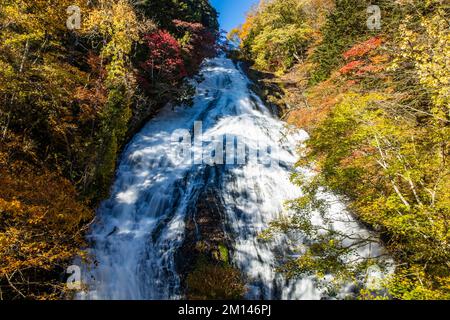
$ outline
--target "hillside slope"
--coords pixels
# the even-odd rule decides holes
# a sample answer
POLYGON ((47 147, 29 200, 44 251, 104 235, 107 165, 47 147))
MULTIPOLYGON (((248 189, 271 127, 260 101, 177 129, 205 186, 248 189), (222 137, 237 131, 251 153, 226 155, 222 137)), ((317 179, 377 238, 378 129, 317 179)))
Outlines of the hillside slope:
POLYGON ((131 135, 162 106, 169 102, 188 103, 192 90, 183 80, 187 76, 195 74, 204 58, 214 55, 218 29, 217 14, 207 0, 153 1, 103 0, 95 1, 80 1, 78 5, 68 0, 14 0, 1 3, 0 14, 0 299, 31 298, 41 299, 61 298, 66 289, 64 282, 66 267, 85 244, 84 235, 94 217, 94 208, 109 192, 119 152, 131 135))
POLYGON ((449 156, 450 134, 450 61, 449 7, 447 1, 378 1, 375 7, 370 0, 274 0, 262 2, 249 13, 245 24, 229 33, 229 40, 240 46, 232 55, 253 65, 250 73, 258 76, 267 100, 282 106, 284 118, 290 123, 308 130, 311 136, 303 151, 305 155, 298 165, 312 165, 318 174, 311 180, 298 175, 292 177, 303 189, 304 196, 289 204, 298 214, 289 222, 274 222, 272 232, 285 232, 294 228, 316 237, 316 245, 299 257, 285 264, 281 270, 294 278, 312 273, 323 276, 332 270, 341 272, 341 280, 352 279, 356 271, 362 267, 360 263, 345 265, 342 258, 353 251, 334 230, 317 230, 309 221, 308 213, 311 206, 320 210, 323 205, 317 196, 323 188, 339 193, 348 201, 353 212, 362 222, 378 232, 397 263, 395 274, 384 283, 385 291, 367 290, 360 293, 361 298, 432 299, 450 299, 450 175, 449 156))

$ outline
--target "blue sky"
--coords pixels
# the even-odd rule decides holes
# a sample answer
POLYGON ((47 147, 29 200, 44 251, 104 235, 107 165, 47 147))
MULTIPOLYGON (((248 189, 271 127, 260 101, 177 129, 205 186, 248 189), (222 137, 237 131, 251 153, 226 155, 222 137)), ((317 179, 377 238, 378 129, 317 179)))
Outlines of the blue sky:
POLYGON ((219 13, 219 21, 222 29, 229 31, 233 28, 237 27, 245 21, 246 12, 250 9, 252 5, 259 2, 259 0, 211 0, 212 5, 216 8, 219 13))

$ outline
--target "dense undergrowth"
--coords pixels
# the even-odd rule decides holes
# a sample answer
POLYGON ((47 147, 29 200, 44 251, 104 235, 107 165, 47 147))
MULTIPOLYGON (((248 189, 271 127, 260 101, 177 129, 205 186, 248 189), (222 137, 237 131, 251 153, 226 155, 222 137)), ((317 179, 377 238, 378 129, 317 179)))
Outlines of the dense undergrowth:
POLYGON ((217 14, 207 0, 153 1, 101 0, 94 1, 50 0, 2 1, 0 9, 0 299, 31 298, 39 299, 60 298, 66 289, 64 281, 66 267, 84 245, 84 234, 94 216, 93 207, 108 194, 119 152, 131 134, 135 131, 164 104, 177 99, 182 102, 188 101, 192 89, 183 82, 184 78, 195 73, 203 59, 215 54, 218 29, 217 14), (77 26, 77 12, 81 23, 77 26))
MULTIPOLYGON (((300 230, 315 238, 315 243, 306 253, 282 266, 281 270, 293 277, 314 273, 320 278, 332 269, 340 275, 343 281, 353 281, 360 265, 345 264, 341 256, 349 253, 350 248, 332 231, 325 234, 314 228, 307 218, 311 208, 320 209, 324 204, 317 200, 317 193, 323 188, 344 196, 349 202, 349 209, 364 223, 378 233, 389 253, 395 260, 395 273, 384 281, 384 291, 362 290, 357 297, 364 299, 381 298, 408 299, 450 299, 450 171, 449 160, 450 132, 450 57, 449 6, 445 1, 431 0, 364 1, 360 0, 273 0, 262 2, 249 13, 245 24, 230 33, 229 38, 241 47, 234 55, 253 64, 253 68, 265 72, 275 73, 277 78, 268 82, 280 84, 284 92, 283 97, 268 97, 284 106, 286 119, 291 123, 308 130, 311 136, 304 149, 305 157, 299 160, 299 166, 311 166, 318 174, 311 180, 296 174, 292 179, 303 188, 304 196, 289 204, 297 213, 292 220, 274 223, 272 231, 300 230), (381 10, 381 28, 369 28, 367 21, 373 18, 367 8, 375 3, 381 10)), ((366 266, 373 262, 365 261, 366 266)))

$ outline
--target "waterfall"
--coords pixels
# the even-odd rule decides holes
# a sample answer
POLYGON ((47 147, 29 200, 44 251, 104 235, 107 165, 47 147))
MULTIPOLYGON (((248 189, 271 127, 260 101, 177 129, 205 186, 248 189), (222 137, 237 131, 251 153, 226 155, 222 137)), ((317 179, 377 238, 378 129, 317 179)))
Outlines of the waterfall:
MULTIPOLYGON (((93 263, 83 266, 83 280, 89 287, 77 295, 78 299, 180 299, 183 294, 176 266, 176 256, 185 236, 186 213, 195 205, 200 194, 207 188, 214 187, 224 208, 224 222, 228 236, 232 239, 231 263, 239 269, 246 279, 248 299, 321 299, 322 293, 310 277, 288 281, 275 271, 276 263, 280 256, 290 254, 291 239, 279 235, 273 242, 258 241, 258 235, 273 220, 289 214, 285 208, 285 201, 298 197, 302 191, 289 180, 298 156, 296 147, 309 137, 305 131, 289 128, 273 114, 250 88, 250 81, 238 66, 223 55, 205 61, 199 75, 191 81, 196 88, 193 106, 166 107, 135 136, 124 150, 109 199, 103 202, 98 210, 97 219, 88 236, 93 263)), ((323 197, 330 200, 330 215, 336 218, 335 227, 364 237, 369 233, 350 217, 344 206, 336 197, 324 193, 323 197)), ((376 255, 379 248, 372 247, 362 254, 376 255)))

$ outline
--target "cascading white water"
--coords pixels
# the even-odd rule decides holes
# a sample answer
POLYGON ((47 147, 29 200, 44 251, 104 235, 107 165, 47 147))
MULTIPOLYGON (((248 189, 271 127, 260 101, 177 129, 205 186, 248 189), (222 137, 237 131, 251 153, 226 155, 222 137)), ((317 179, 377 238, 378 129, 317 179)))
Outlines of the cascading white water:
MULTIPOLYGON (((215 156, 221 151, 214 147, 221 141, 232 150, 226 149, 224 157, 235 155, 239 145, 245 145, 245 159, 233 159, 217 166, 216 188, 223 201, 227 228, 234 244, 230 261, 244 273, 248 288, 247 299, 321 299, 321 292, 310 278, 287 281, 275 272, 276 256, 288 252, 289 240, 282 237, 271 243, 259 241, 256 236, 272 221, 285 214, 284 201, 300 196, 300 190, 290 182, 290 175, 298 156, 295 151, 298 144, 308 138, 304 131, 288 130, 249 88, 250 82, 243 72, 229 59, 221 56, 204 62, 199 80, 191 80, 197 89, 193 107, 180 106, 174 109, 167 107, 135 136, 124 151, 110 198, 102 204, 98 211, 98 220, 89 235, 92 245, 90 251, 96 262, 83 268, 84 280, 90 289, 78 294, 79 299, 176 299, 182 297, 174 256, 184 239, 185 220, 187 208, 195 206, 196 194, 209 183, 210 176, 204 173, 210 166, 203 150, 216 149, 215 156), (198 126, 201 121, 203 143, 193 143, 193 161, 181 161, 178 153, 180 142, 177 137, 198 133, 198 126)), ((337 218, 334 227, 365 237, 368 233, 349 217, 343 205, 329 194, 323 197, 332 200, 330 215, 337 218)), ((376 254, 377 248, 372 248, 372 252, 362 252, 362 254, 376 254)))

